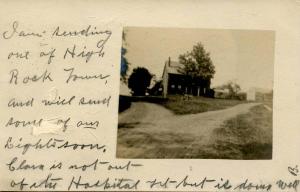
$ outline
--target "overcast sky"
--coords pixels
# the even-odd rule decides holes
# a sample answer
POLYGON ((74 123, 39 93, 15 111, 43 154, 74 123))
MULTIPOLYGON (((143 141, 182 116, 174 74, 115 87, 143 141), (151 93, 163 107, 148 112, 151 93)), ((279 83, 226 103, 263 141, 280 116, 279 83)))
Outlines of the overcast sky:
POLYGON ((242 90, 246 90, 252 87, 256 87, 269 89, 273 89, 273 74, 274 52, 274 42, 275 34, 271 31, 245 30, 225 30, 203 29, 189 29, 167 28, 152 28, 130 27, 125 27, 124 30, 126 34, 125 42, 123 42, 123 46, 127 49, 126 57, 131 64, 128 74, 130 75, 133 68, 140 66, 145 67, 159 78, 161 78, 165 61, 171 56, 171 60, 178 61, 178 56, 183 53, 190 51, 197 42, 201 42, 206 50, 211 53, 211 58, 216 69, 215 77, 212 80, 212 87, 223 84, 230 80, 234 80, 241 86, 242 90))

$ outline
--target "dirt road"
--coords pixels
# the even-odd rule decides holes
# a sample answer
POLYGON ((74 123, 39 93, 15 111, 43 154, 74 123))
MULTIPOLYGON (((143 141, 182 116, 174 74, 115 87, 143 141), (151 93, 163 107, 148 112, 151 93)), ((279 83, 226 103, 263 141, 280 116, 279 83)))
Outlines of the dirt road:
POLYGON ((120 157, 143 158, 151 157, 150 153, 157 152, 156 148, 160 148, 161 153, 166 150, 174 148, 183 147, 187 149, 195 145, 199 146, 206 145, 210 142, 213 130, 220 127, 223 122, 227 120, 248 112, 250 108, 261 104, 258 103, 250 103, 240 104, 230 108, 222 110, 205 112, 203 113, 184 115, 176 115, 162 106, 155 104, 140 102, 132 103, 131 108, 119 115, 118 152, 117 156, 120 157))

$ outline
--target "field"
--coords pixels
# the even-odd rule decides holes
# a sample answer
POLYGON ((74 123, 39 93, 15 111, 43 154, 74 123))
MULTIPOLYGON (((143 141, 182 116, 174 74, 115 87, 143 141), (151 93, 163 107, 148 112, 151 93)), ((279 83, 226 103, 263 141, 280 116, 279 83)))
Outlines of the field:
POLYGON ((209 111, 213 111, 223 109, 234 106, 238 104, 245 103, 246 101, 235 100, 227 99, 218 99, 203 97, 193 97, 188 100, 184 100, 182 95, 170 95, 167 101, 162 103, 163 106, 172 111, 176 114, 182 115, 183 114, 193 114, 205 112, 209 111))

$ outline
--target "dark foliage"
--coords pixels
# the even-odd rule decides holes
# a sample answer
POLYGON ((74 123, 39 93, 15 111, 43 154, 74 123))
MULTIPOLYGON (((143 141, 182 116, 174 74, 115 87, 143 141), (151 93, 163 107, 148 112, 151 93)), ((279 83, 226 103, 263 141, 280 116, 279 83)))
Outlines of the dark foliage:
POLYGON ((128 61, 126 57, 127 49, 123 46, 126 46, 127 42, 126 44, 126 33, 127 32, 123 31, 122 38, 123 44, 121 50, 121 63, 120 76, 120 80, 124 82, 126 82, 127 78, 127 74, 129 67, 130 63, 128 61))
POLYGON ((187 82, 187 83, 209 88, 211 79, 214 77, 215 71, 215 66, 214 66, 210 57, 210 54, 206 51, 201 43, 197 43, 193 48, 192 51, 186 53, 179 56, 179 62, 185 66, 178 71, 188 77, 187 80, 190 82, 187 82))
POLYGON ((124 111, 130 107, 131 105, 131 101, 129 97, 121 96, 119 98, 119 113, 124 111))
POLYGON ((125 56, 125 55, 127 51, 126 49, 122 47, 121 50, 121 72, 120 76, 121 74, 121 79, 122 81, 126 81, 127 74, 129 63, 125 56))
POLYGON ((133 92, 133 96, 144 96, 148 87, 149 87, 152 78, 152 74, 145 68, 142 67, 138 67, 134 69, 128 80, 128 86, 132 91, 133 92))

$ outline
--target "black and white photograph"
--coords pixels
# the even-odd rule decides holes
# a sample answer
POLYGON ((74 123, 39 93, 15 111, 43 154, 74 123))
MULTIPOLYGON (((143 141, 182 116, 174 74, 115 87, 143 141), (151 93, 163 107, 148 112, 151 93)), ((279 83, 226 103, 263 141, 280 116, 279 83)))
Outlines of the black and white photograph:
POLYGON ((272 139, 273 93, 274 49, 275 31, 261 30, 210 29, 130 27, 124 27, 121 52, 121 70, 117 146, 117 158, 162 159, 226 159, 249 160, 272 159, 272 139))

